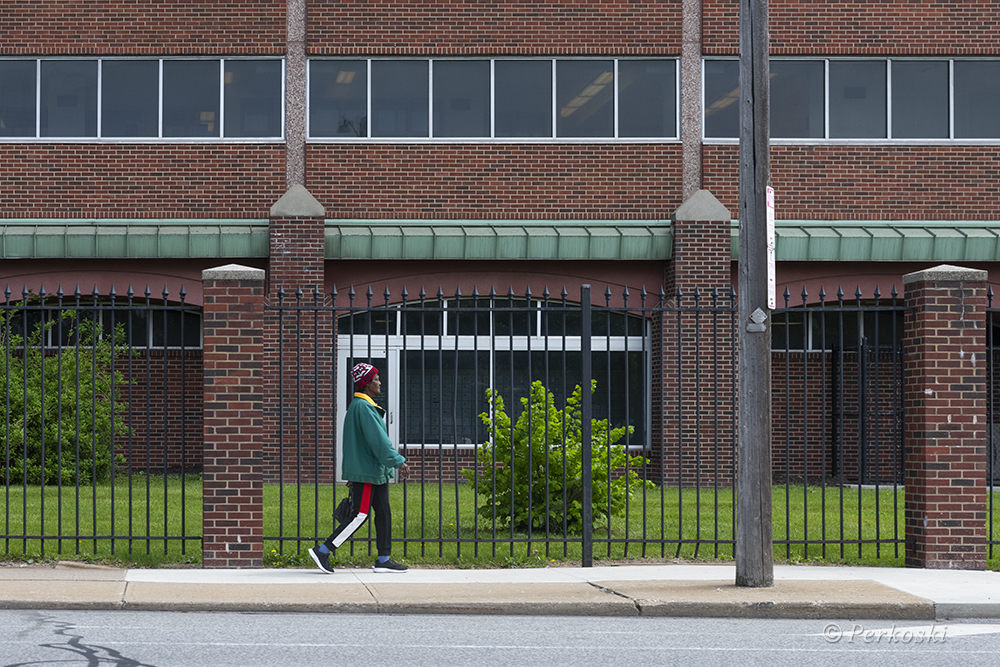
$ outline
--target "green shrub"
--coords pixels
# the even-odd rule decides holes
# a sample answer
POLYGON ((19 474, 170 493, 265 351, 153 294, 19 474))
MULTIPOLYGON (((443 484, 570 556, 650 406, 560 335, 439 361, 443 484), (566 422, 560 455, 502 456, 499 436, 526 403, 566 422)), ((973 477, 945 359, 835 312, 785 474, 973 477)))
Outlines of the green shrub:
POLYGON ((0 478, 11 483, 48 484, 85 484, 95 480, 106 480, 111 476, 114 462, 124 462, 123 457, 112 454, 114 437, 129 435, 125 419, 128 407, 121 399, 121 390, 127 384, 121 372, 111 370, 116 351, 124 349, 124 328, 120 323, 111 335, 102 336, 96 323, 84 319, 75 321, 75 311, 67 310, 60 317, 77 325, 69 337, 79 336, 79 346, 43 349, 43 336, 58 322, 37 323, 25 341, 16 331, 13 319, 16 311, 7 311, 0 319, 0 364, 6 377, 0 395, 0 478))
MULTIPOLYGON (((495 515, 497 526, 512 526, 515 531, 546 530, 557 533, 580 534, 583 528, 583 498, 581 424, 581 387, 577 386, 561 411, 556 407, 553 394, 545 389, 539 380, 531 384, 530 397, 521 397, 522 412, 512 427, 502 396, 491 389, 486 392, 488 411, 480 414, 491 439, 479 447, 477 454, 480 470, 478 492, 480 497, 477 512, 491 522, 495 515)), ((642 456, 629 456, 625 447, 616 443, 634 427, 609 428, 608 420, 592 420, 592 498, 594 527, 606 525, 611 517, 624 515, 627 499, 643 485, 634 469, 646 462, 642 456)), ((473 471, 465 470, 466 479, 474 479, 473 471)), ((591 391, 597 386, 593 380, 591 391)))

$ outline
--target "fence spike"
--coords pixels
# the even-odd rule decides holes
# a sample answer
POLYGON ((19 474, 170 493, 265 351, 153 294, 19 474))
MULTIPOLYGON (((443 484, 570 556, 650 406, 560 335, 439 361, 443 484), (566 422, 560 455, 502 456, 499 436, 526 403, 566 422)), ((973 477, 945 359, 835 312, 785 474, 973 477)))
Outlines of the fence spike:
POLYGON ((819 293, 819 297, 821 305, 825 300, 826 296, 825 288, 821 285, 819 293))
POLYGON ((426 293, 425 289, 423 285, 421 285, 421 287, 420 291, 418 295, 421 301, 424 301, 426 297, 426 293))
POLYGON ((462 295, 461 292, 459 285, 458 287, 457 285, 455 293, 455 297, 456 299, 460 299, 462 295))
POLYGON ((436 295, 438 300, 441 301, 444 299, 444 295, 442 286, 439 283, 439 287, 436 295))
POLYGON ((472 295, 474 299, 478 299, 479 297, 479 293, 478 289, 476 285, 474 285, 472 295))
POLYGON ((57 296, 60 300, 63 298, 64 294, 63 289, 61 283, 59 283, 56 294, 57 296))
POLYGON ((841 301, 843 300, 845 294, 843 291, 842 286, 838 285, 838 289, 837 294, 838 300, 841 301))
POLYGON ((495 290, 495 286, 491 286, 489 296, 492 300, 494 298, 498 295, 497 294, 495 290))
POLYGON ((895 283, 894 285, 893 283, 891 294, 892 299, 894 300, 897 298, 898 294, 895 283))
POLYGON ((112 284, 109 293, 109 295, 112 301, 114 300, 117 295, 116 290, 115 292, 114 284, 112 284))
POLYGON ((370 284, 369 284, 366 291, 366 295, 369 307, 371 304, 371 302, 374 294, 370 284))
POLYGON ((134 294, 133 288, 131 283, 129 283, 129 285, 128 289, 126 293, 129 299, 131 300, 134 294))
POLYGON ((79 283, 77 283, 75 289, 74 295, 78 301, 82 297, 82 292, 80 288, 79 283))
POLYGON ((526 299, 530 299, 532 295, 530 288, 530 284, 526 288, 525 295, 526 299))
POLYGON ((801 296, 803 304, 807 304, 808 293, 806 288, 804 284, 803 286, 801 296))
POLYGON ((545 300, 548 300, 550 296, 550 293, 546 283, 543 289, 542 295, 545 300))
POLYGON ((876 285, 874 292, 874 297, 877 305, 879 299, 881 295, 880 289, 878 285, 876 285))
POLYGON ((855 296, 857 300, 861 299, 863 295, 863 293, 860 288, 860 285, 858 285, 855 292, 855 296))
POLYGON ((148 301, 149 297, 150 298, 152 293, 148 283, 147 283, 145 288, 144 295, 148 301))
POLYGON ((409 295, 406 287, 404 283, 402 288, 401 295, 402 301, 405 303, 409 295))
POLYGON ((507 295, 509 300, 513 300, 514 296, 512 285, 509 285, 509 287, 507 295))
POLYGON ((561 297, 564 302, 568 298, 568 293, 565 284, 564 284, 561 291, 561 297))
POLYGON ((169 292, 166 284, 164 284, 162 295, 164 301, 168 301, 169 292))

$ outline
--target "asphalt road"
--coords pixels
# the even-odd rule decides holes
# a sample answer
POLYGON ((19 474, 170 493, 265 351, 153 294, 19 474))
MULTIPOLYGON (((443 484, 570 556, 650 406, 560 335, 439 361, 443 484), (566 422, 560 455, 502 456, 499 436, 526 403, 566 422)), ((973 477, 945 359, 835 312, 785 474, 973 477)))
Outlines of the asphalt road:
POLYGON ((300 665, 384 665, 388 667, 465 665, 628 666, 688 664, 748 667, 793 665, 952 666, 996 665, 1000 639, 1000 622, 938 622, 846 621, 503 616, 217 613, 1 610, 0 619, 0 666, 38 665, 104 667, 238 667, 300 665))

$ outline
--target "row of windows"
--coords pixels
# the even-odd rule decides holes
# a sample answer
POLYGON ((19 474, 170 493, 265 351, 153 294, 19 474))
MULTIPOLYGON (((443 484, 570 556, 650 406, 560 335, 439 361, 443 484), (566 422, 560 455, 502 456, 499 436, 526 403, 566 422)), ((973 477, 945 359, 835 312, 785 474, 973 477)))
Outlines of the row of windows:
POLYGON ((91 326, 97 329, 102 337, 110 336, 113 329, 118 329, 121 335, 118 343, 126 347, 155 349, 174 348, 198 349, 202 347, 202 316, 199 310, 160 307, 145 309, 139 307, 130 309, 118 308, 94 309, 85 307, 78 309, 22 309, 16 307, 0 309, 0 341, 6 344, 15 339, 31 341, 34 335, 40 336, 38 343, 44 347, 59 348, 72 348, 80 343, 79 333, 82 326, 91 326))
MULTIPOLYGON (((771 59, 770 64, 770 126, 772 138, 808 139, 1000 139, 1000 60, 845 60, 823 59, 811 60, 771 59)), ((705 138, 738 138, 739 132, 739 69, 738 60, 707 60, 704 65, 705 115, 704 132, 705 138)))
MULTIPOLYGON (((321 141, 420 140, 676 140, 679 136, 679 62, 675 59, 312 59, 308 68, 308 135, 321 141)), ((197 139, 281 139, 283 135, 283 60, 274 59, 47 59, 0 59, 0 138, 197 139)), ((780 59, 771 59, 771 136, 776 139, 823 140, 992 140, 1000 137, 1000 60, 904 59, 780 59)), ((703 61, 704 138, 730 140, 739 137, 739 62, 734 59, 711 59, 703 61)))
POLYGON ((261 60, 75 59, 0 60, 0 137, 55 138, 150 138, 217 139, 280 138, 283 134, 283 60, 261 60))
POLYGON ((364 60, 312 60, 309 67, 309 133, 312 138, 435 138, 482 139, 635 138, 664 139, 677 137, 677 60, 364 60))

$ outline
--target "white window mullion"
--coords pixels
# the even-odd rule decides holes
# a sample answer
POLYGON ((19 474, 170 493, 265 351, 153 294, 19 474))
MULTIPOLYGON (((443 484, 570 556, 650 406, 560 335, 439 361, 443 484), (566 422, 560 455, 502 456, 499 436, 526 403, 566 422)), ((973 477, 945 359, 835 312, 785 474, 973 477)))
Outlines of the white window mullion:
POLYGON ((35 107, 36 111, 36 129, 35 138, 40 138, 41 108, 41 90, 42 86, 41 77, 41 58, 36 61, 36 103, 35 107))
POLYGON ((830 139, 830 60, 825 58, 824 63, 824 139, 830 139))
POLYGON ((619 98, 618 91, 619 87, 618 82, 618 60, 617 58, 613 60, 613 85, 613 113, 614 123, 613 136, 615 139, 619 138, 619 98))
POLYGON ((556 59, 552 59, 551 84, 551 96, 552 118, 551 138, 555 139, 558 135, 557 128, 558 116, 557 93, 556 59))
POLYGON ((954 67, 955 61, 951 58, 949 61, 948 73, 948 98, 949 118, 948 120, 949 130, 948 139, 955 139, 954 122, 955 117, 954 110, 954 67))
POLYGON ((429 110, 428 117, 428 138, 434 138, 433 118, 434 106, 433 102, 434 80, 434 61, 430 58, 428 61, 428 106, 429 110))
POLYGON ((220 59, 220 72, 219 105, 219 117, 218 121, 220 130, 219 134, 219 138, 222 139, 226 138, 224 122, 225 114, 225 59, 220 59))
POLYGON ((887 134, 887 139, 893 139, 892 124, 892 59, 887 59, 886 63, 887 71, 886 80, 887 84, 886 89, 886 110, 887 116, 886 120, 887 134))
POLYGON ((368 58, 366 67, 367 73, 367 86, 366 127, 366 138, 370 138, 372 135, 372 103, 372 88, 371 84, 372 78, 372 60, 368 58))
POLYGON ((489 135, 491 139, 495 137, 495 59, 490 59, 490 96, 489 100, 490 108, 490 130, 489 135))
POLYGON ((163 138, 163 75, 164 62, 162 58, 158 60, 158 122, 157 137, 161 139, 163 138))
POLYGON ((103 87, 103 59, 97 59, 97 122, 96 135, 98 139, 102 139, 102 117, 103 97, 102 93, 103 87))

